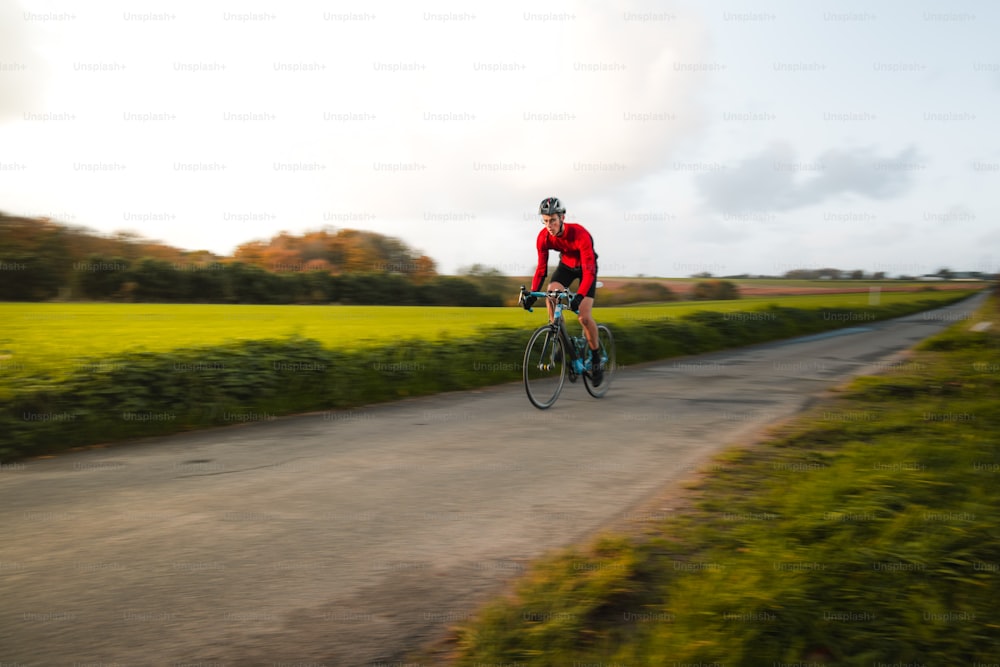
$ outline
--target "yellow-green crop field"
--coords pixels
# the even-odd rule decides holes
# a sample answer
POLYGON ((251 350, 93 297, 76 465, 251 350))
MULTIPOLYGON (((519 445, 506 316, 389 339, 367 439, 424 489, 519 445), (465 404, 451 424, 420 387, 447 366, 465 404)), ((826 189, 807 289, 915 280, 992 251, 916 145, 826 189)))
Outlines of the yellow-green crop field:
MULTIPOLYGON (((532 314, 518 308, 488 308, 413 306, 339 306, 62 303, 0 303, 0 386, 42 374, 53 378, 126 351, 164 352, 180 348, 209 346, 232 341, 297 336, 314 339, 331 348, 346 349, 410 338, 437 339, 472 335, 483 329, 510 327, 528 330, 545 323, 544 306, 540 301, 532 314)), ((842 308, 955 297, 957 292, 876 292, 865 293, 747 298, 733 301, 685 302, 594 309, 597 320, 609 324, 676 318, 695 311, 748 312, 765 308, 771 304, 809 309, 842 308)), ((570 314, 571 332, 576 327, 574 315, 570 314)))

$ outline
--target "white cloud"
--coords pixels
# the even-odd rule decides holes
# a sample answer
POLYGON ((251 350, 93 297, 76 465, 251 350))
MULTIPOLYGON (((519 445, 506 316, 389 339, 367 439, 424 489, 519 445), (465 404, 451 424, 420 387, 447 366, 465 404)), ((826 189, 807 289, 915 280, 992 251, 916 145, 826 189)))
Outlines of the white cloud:
POLYGON ((812 159, 802 159, 789 145, 776 145, 741 161, 734 167, 702 174, 696 178, 709 208, 736 214, 763 211, 785 211, 820 204, 841 195, 857 195, 874 199, 886 199, 901 196, 912 186, 914 173, 926 169, 926 162, 911 145, 892 156, 879 157, 871 147, 849 150, 831 149, 812 159))
POLYGON ((646 0, 606 5, 593 1, 472 5, 443 0, 428 6, 385 0, 369 3, 175 1, 161 10, 122 1, 83 5, 65 0, 0 0, 0 61, 25 61, 32 76, 0 71, 0 203, 18 214, 44 214, 107 231, 126 228, 181 246, 227 252, 246 240, 331 225, 390 233, 434 257, 446 272, 478 261, 514 273, 530 270, 537 201, 552 194, 565 199, 572 215, 594 233, 605 274, 671 274, 688 265, 731 266, 731 272, 765 272, 778 255, 815 247, 814 259, 845 266, 900 251, 934 264, 942 241, 924 212, 946 213, 958 201, 976 216, 953 228, 950 240, 973 252, 996 212, 997 142, 988 125, 995 65, 988 20, 949 25, 923 21, 919 40, 895 28, 920 16, 918 8, 883 8, 864 21, 825 20, 824 10, 778 1, 759 18, 735 19, 723 6, 646 0), (874 70, 872 64, 897 62, 942 74, 931 80, 922 72, 874 70), (778 63, 824 63, 824 71, 775 72, 778 63), (879 216, 870 225, 835 216, 853 211, 879 216), (926 112, 953 114, 961 120, 928 122, 926 112), (25 119, 24 113, 73 117, 68 120, 25 119), (925 37, 943 48, 928 54, 925 37))
POLYGON ((701 78, 675 71, 674 62, 703 58, 704 32, 696 17, 668 3, 669 21, 625 21, 623 9, 641 2, 610 9, 595 3, 540 8, 524 1, 499 7, 455 5, 430 8, 388 2, 346 9, 315 2, 285 7, 263 4, 236 7, 188 2, 171 5, 168 18, 139 19, 148 12, 125 4, 98 12, 80 8, 73 20, 48 24, 51 63, 57 74, 45 111, 74 113, 71 122, 21 124, 21 155, 46 153, 44 169, 56 178, 25 178, 27 201, 47 200, 56 188, 67 209, 84 211, 87 222, 102 227, 121 227, 122 211, 167 210, 177 218, 173 228, 149 233, 221 250, 269 230, 317 227, 327 213, 349 213, 388 225, 421 230, 405 236, 414 245, 426 239, 435 253, 450 234, 442 224, 421 224, 456 212, 521 222, 542 197, 555 194, 574 204, 610 193, 660 166, 677 140, 700 126, 696 94, 701 78), (125 165, 118 173, 79 173, 73 165, 111 162, 125 165), (240 229, 225 224, 236 212, 261 219, 240 229), (141 121, 145 113, 165 120, 141 121))
POLYGON ((46 75, 46 68, 43 60, 31 45, 34 33, 24 21, 21 8, 15 0, 0 0, 0 122, 20 119, 24 109, 28 108, 38 97, 46 75))

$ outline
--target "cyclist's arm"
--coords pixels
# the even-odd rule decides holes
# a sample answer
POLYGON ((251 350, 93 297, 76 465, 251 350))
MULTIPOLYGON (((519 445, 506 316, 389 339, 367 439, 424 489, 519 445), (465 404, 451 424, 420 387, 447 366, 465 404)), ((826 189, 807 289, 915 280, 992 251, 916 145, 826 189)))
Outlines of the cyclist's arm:
POLYGON ((588 232, 581 235, 579 247, 581 263, 582 275, 578 291, 579 294, 587 295, 591 287, 596 282, 596 272, 597 268, 596 257, 591 236, 588 232))
POLYGON ((543 234, 539 234, 536 244, 538 259, 536 269, 532 283, 531 291, 539 291, 543 282, 547 275, 549 251, 544 234, 546 230, 543 230, 543 234))

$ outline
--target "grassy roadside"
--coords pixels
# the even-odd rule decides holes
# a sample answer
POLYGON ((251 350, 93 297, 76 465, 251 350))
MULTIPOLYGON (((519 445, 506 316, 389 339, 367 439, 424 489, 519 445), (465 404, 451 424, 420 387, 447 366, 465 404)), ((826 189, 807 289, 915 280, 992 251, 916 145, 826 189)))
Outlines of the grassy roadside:
POLYGON ((1000 305, 993 295, 981 312, 995 323, 989 331, 971 332, 966 321, 923 343, 917 352, 886 375, 858 379, 764 443, 726 453, 715 460, 711 474, 692 487, 686 507, 634 536, 607 534, 588 545, 555 554, 537 563, 510 595, 483 608, 476 621, 458 629, 454 665, 596 665, 626 667, 653 665, 965 665, 996 663, 1000 654, 1000 614, 994 601, 1000 578, 1000 401, 1000 305))
MULTIPOLYGON (((114 356, 78 359, 69 374, 27 375, 16 381, 0 382, 0 460, 52 453, 69 448, 214 426, 273 420, 280 415, 347 408, 412 396, 472 388, 519 380, 526 330, 499 326, 470 336, 399 340, 355 349, 330 348, 317 340, 298 336, 159 351, 125 352, 114 356)), ((799 308, 762 304, 758 310, 695 311, 681 317, 627 320, 614 325, 619 364, 624 365, 757 343, 876 321, 927 310, 966 298, 970 293, 941 293, 869 305, 799 308)))

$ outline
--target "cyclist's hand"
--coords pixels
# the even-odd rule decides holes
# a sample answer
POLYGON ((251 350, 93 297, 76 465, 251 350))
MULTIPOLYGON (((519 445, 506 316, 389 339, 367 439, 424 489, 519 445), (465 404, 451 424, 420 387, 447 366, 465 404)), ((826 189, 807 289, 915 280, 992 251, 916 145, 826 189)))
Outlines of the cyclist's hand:
POLYGON ((583 294, 577 293, 573 298, 570 303, 570 308, 574 313, 578 313, 580 305, 582 304, 584 298, 583 294))
POLYGON ((530 310, 535 302, 537 301, 537 297, 529 295, 524 297, 522 303, 522 307, 526 310, 530 310))

